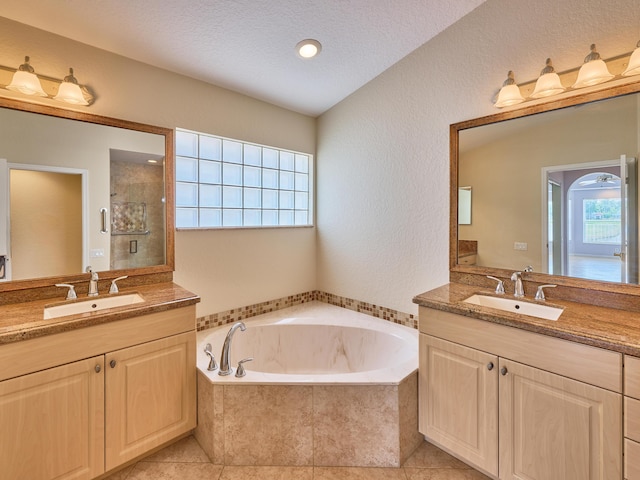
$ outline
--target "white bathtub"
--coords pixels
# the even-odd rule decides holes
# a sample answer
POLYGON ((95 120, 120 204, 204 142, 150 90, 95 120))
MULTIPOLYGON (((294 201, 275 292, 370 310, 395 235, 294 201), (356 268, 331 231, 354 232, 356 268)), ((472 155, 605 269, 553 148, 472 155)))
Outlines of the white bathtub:
POLYGON ((205 344, 211 343, 218 364, 225 337, 231 325, 226 325, 198 333, 198 369, 214 383, 235 384, 377 384, 396 385, 418 368, 418 333, 415 329, 321 302, 312 302, 245 319, 246 331, 236 330, 232 343, 230 362, 235 374, 223 377, 218 375, 218 371, 207 372, 208 358, 204 353, 205 344), (235 377, 238 360, 253 356, 253 361, 245 363, 246 376, 241 378, 235 377))
POLYGON ((320 302, 311 302, 244 320, 246 331, 236 330, 231 347, 231 364, 235 374, 220 377, 217 371, 207 372, 208 359, 204 353, 205 345, 211 342, 218 364, 223 341, 231 325, 198 332, 198 425, 194 434, 213 463, 228 465, 299 465, 383 467, 399 467, 423 440, 418 431, 418 330, 320 302), (235 378, 238 359, 253 357, 254 361, 246 363, 246 377, 235 378))

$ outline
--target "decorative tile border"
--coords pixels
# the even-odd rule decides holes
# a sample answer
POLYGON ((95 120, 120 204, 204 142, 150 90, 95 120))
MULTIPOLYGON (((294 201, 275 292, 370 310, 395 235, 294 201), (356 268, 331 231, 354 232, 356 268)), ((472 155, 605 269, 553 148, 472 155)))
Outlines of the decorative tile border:
POLYGON ((416 316, 388 308, 316 290, 242 307, 237 308, 197 318, 197 330, 199 331, 231 323, 266 313, 313 301, 319 301, 362 313, 416 329, 418 328, 418 320, 416 316))

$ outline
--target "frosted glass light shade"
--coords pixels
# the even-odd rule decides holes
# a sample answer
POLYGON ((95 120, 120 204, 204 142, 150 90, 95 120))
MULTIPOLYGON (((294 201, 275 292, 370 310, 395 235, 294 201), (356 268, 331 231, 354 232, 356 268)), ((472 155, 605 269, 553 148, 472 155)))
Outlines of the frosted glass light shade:
POLYGON ((516 84, 513 71, 509 71, 507 79, 503 82, 503 86, 499 92, 497 100, 495 104, 496 107, 501 108, 518 104, 524 101, 519 88, 516 84))
POLYGON ((39 80, 35 73, 33 68, 29 63, 30 59, 29 56, 25 56, 25 60, 23 64, 20 65, 14 74, 11 83, 6 88, 10 90, 22 93, 28 95, 35 95, 44 97, 48 96, 43 90, 39 80))
POLYGON ((628 66, 622 74, 624 76, 631 76, 640 74, 640 41, 639 41, 636 48, 632 54, 630 58, 628 66))
POLYGON ((59 88, 58 93, 53 99, 76 105, 89 105, 88 101, 86 100, 80 87, 76 79, 73 74, 73 69, 69 68, 69 75, 65 77, 59 88))
POLYGON ((501 108, 518 104, 524 101, 524 99, 521 94, 518 86, 514 84, 511 85, 503 86, 500 91, 495 106, 501 108))
POLYGON ((75 84, 67 82, 63 82, 60 86, 57 95, 53 98, 56 100, 63 101, 67 103, 78 105, 88 105, 88 103, 85 99, 79 86, 75 84))
POLYGON ((558 94, 564 91, 565 89, 561 83, 559 76, 555 72, 550 57, 546 61, 546 65, 541 72, 540 76, 537 81, 533 92, 531 95, 532 98, 543 98, 558 94))
POLYGON ((579 71, 577 80, 572 87, 576 89, 595 85, 602 83, 614 77, 614 75, 610 73, 604 61, 600 57, 596 50, 595 44, 591 44, 591 53, 585 57, 585 60, 579 71))
POLYGON ((28 95, 34 95, 44 97, 48 96, 43 90, 39 80, 35 73, 30 73, 32 72, 18 70, 14 74, 11 83, 6 88, 10 90, 22 93, 28 95))

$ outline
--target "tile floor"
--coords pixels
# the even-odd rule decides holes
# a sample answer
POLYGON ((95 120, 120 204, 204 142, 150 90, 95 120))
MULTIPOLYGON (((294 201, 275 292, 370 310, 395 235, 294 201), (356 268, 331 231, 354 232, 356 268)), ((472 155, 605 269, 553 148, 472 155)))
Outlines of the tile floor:
POLYGON ((290 466, 273 467, 261 466, 225 466, 212 464, 193 436, 189 436, 142 460, 110 476, 106 480, 488 480, 488 478, 425 441, 401 468, 377 468, 290 466))

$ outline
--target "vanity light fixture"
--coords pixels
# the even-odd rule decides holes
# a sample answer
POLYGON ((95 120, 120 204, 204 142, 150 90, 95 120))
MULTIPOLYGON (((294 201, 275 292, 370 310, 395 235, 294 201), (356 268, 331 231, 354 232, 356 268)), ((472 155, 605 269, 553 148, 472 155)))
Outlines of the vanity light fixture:
POLYGON ((495 106, 501 108, 518 104, 524 101, 519 88, 515 81, 514 75, 513 71, 509 71, 507 79, 503 83, 503 85, 499 93, 495 106))
POLYGON ((53 99, 76 105, 87 105, 89 104, 84 97, 82 90, 73 74, 73 68, 69 68, 69 74, 64 79, 60 85, 57 95, 53 99))
POLYGON ((322 51, 322 46, 318 40, 312 39, 306 39, 299 42, 296 46, 296 51, 298 55, 302 58, 307 59, 312 58, 318 55, 322 51))
POLYGON ((47 96, 42 87, 39 79, 35 73, 34 68, 29 64, 30 59, 29 56, 25 56, 25 62, 19 66, 17 71, 14 74, 11 83, 6 88, 13 91, 19 92, 26 95, 34 95, 43 97, 47 96))
POLYGON ((562 84, 558 75, 555 71, 552 65, 551 59, 547 57, 546 65, 542 70, 536 83, 535 88, 531 96, 533 98, 542 98, 558 94, 564 91, 566 89, 562 84))
POLYGON ((609 80, 615 76, 610 73, 605 63, 601 58, 599 54, 596 50, 596 45, 592 44, 590 48, 591 52, 585 57, 584 62, 578 73, 578 77, 572 88, 576 89, 596 85, 609 80))
POLYGON ((93 102, 94 98, 87 88, 79 84, 73 73, 73 69, 69 68, 69 74, 62 80, 42 75, 36 75, 34 68, 29 64, 30 59, 29 56, 25 56, 25 62, 16 69, 0 65, 0 73, 3 79, 2 84, 6 89, 26 95, 43 97, 75 105, 89 105, 93 102), (12 75, 12 79, 10 83, 6 85, 8 75, 12 75))
POLYGON ((633 52, 631 56, 627 67, 622 74, 624 76, 631 76, 640 74, 640 41, 637 42, 637 48, 633 52))

